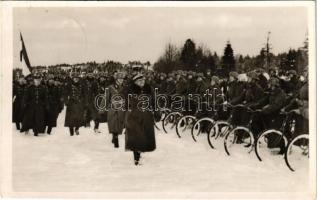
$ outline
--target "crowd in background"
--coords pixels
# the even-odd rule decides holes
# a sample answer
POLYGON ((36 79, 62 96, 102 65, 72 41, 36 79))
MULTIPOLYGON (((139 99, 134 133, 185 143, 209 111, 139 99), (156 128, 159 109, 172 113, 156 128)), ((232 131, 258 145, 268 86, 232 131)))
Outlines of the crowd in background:
MULTIPOLYGON (((57 70, 46 72, 33 71, 30 75, 24 76, 19 73, 15 73, 13 79, 13 121, 19 131, 27 133, 32 129, 35 136, 44 133, 51 134, 57 125, 57 119, 62 110, 66 107, 66 113, 64 126, 68 128, 71 136, 79 135, 79 127, 90 127, 90 122, 93 121, 93 131, 100 134, 99 124, 107 122, 109 131, 112 135, 112 143, 118 148, 118 135, 122 134, 124 128, 131 133, 148 132, 144 135, 151 135, 150 139, 143 140, 141 136, 130 137, 131 142, 130 149, 134 150, 135 144, 141 152, 155 150, 154 122, 159 120, 159 113, 144 112, 133 109, 132 113, 109 110, 98 110, 96 106, 95 97, 100 94, 105 94, 105 89, 110 91, 105 101, 110 101, 112 96, 116 94, 135 93, 139 95, 144 93, 151 94, 155 88, 162 94, 169 96, 176 94, 185 96, 189 94, 204 94, 206 90, 217 91, 217 95, 223 96, 221 104, 226 103, 230 105, 244 104, 254 109, 260 109, 261 113, 260 117, 262 121, 271 120, 280 110, 288 110, 296 108, 299 115, 308 120, 308 75, 306 70, 300 75, 295 70, 283 71, 272 68, 266 70, 261 68, 245 73, 240 74, 232 70, 227 77, 220 77, 208 70, 203 73, 191 71, 173 71, 167 74, 140 68, 125 70, 124 68, 119 70, 110 72, 104 71, 78 71, 74 72, 70 71, 57 70)), ((139 159, 139 151, 134 151, 135 160, 139 159)), ((258 124, 258 129, 263 129, 262 125, 258 124)), ((170 107, 169 102, 165 107, 170 107)), ((134 104, 138 103, 136 98, 134 104)), ((107 104, 111 105, 112 101, 107 104)))

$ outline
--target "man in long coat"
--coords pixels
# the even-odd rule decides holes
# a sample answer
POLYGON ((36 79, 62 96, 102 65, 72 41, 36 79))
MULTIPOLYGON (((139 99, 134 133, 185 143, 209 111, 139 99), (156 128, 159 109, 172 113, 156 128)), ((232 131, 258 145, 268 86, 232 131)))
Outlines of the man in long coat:
POLYGON ((124 102, 123 84, 124 78, 124 74, 122 73, 118 73, 118 72, 114 74, 115 83, 110 85, 107 89, 107 91, 106 96, 109 107, 108 108, 107 116, 109 133, 112 134, 112 144, 113 142, 115 148, 119 148, 119 144, 118 135, 121 135, 124 127, 124 120, 125 110, 123 102, 124 102))
POLYGON ((145 77, 141 74, 136 74, 128 86, 127 94, 128 102, 128 109, 126 113, 125 120, 126 134, 125 132, 126 145, 126 149, 133 151, 135 165, 138 165, 140 157, 141 152, 150 152, 156 149, 155 135, 154 128, 154 120, 159 120, 160 118, 159 114, 153 114, 151 109, 155 106, 153 100, 154 95, 152 89, 149 85, 145 84, 145 77), (146 96, 149 98, 142 98, 146 96))
POLYGON ((61 98, 61 94, 60 90, 58 86, 55 82, 54 77, 50 77, 49 81, 48 79, 47 91, 48 105, 48 109, 46 113, 46 120, 47 130, 47 134, 51 134, 52 128, 57 126, 57 119, 59 114, 61 110, 61 104, 62 106, 61 98))
POLYGON ((67 106, 66 110, 65 123, 65 127, 69 127, 70 132, 70 136, 74 136, 74 131, 78 136, 79 134, 79 129, 80 127, 85 125, 85 118, 84 114, 85 112, 84 108, 85 104, 85 98, 84 89, 79 79, 79 78, 78 74, 74 74, 72 79, 69 83, 67 88, 66 105, 67 106))
POLYGON ((39 133, 44 133, 45 129, 45 113, 47 110, 47 91, 45 87, 41 82, 41 77, 37 74, 33 76, 34 80, 34 84, 28 87, 28 88, 25 94, 24 100, 24 112, 25 112, 22 123, 22 128, 21 132, 28 131, 29 129, 33 129, 34 135, 34 136, 38 136, 39 133))
POLYGON ((16 125, 17 130, 20 130, 21 128, 21 124, 23 117, 24 112, 23 109, 23 99, 26 88, 26 82, 24 78, 25 77, 19 77, 18 81, 16 82, 14 82, 13 89, 13 114, 12 112, 13 121, 16 125))

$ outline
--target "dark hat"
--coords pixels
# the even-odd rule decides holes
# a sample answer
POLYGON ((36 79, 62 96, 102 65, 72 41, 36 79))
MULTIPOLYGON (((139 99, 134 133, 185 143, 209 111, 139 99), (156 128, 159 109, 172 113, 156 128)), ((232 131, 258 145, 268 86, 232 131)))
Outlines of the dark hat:
POLYGON ((141 79, 145 79, 144 78, 143 74, 137 73, 139 74, 137 74, 131 79, 134 81, 141 79))

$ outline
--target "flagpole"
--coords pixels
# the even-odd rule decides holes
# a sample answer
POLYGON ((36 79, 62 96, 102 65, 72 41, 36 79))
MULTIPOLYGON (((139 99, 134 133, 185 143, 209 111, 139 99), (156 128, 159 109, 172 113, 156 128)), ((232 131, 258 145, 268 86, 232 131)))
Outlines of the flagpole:
POLYGON ((20 55, 20 59, 22 71, 24 75, 28 75, 28 74, 32 73, 32 68, 30 64, 30 62, 28 57, 27 52, 23 38, 21 31, 20 32, 20 38, 21 46, 20 55))

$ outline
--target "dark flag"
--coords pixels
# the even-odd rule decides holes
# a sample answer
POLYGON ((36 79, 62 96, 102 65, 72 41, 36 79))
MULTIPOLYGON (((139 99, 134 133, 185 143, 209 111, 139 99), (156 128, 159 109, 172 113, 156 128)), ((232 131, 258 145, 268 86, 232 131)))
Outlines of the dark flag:
POLYGON ((27 75, 31 73, 32 69, 27 53, 24 42, 21 32, 20 33, 20 38, 22 46, 20 52, 20 61, 22 65, 22 71, 24 75, 27 75))

